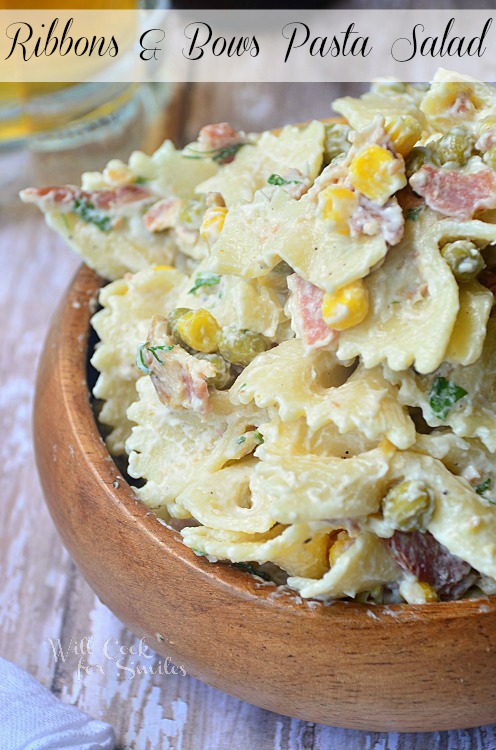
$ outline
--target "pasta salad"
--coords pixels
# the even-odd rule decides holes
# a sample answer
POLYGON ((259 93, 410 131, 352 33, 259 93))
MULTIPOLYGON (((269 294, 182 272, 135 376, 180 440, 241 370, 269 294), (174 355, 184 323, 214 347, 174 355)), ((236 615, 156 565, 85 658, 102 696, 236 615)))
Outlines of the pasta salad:
POLYGON ((420 603, 496 593, 496 318, 492 314, 496 289, 496 89, 441 69, 429 87, 382 80, 359 98, 341 97, 332 105, 341 118, 248 135, 224 123, 203 127, 197 140, 180 151, 167 141, 153 156, 133 152, 128 163, 113 159, 102 172, 84 173, 81 186, 26 188, 21 199, 38 204, 50 226, 106 280, 92 324, 100 339, 91 360, 99 375, 93 395, 103 403, 99 416, 111 455, 127 455, 129 477, 141 480, 135 493, 166 523, 179 530, 186 545, 212 562, 229 561, 292 589, 305 598, 420 603))

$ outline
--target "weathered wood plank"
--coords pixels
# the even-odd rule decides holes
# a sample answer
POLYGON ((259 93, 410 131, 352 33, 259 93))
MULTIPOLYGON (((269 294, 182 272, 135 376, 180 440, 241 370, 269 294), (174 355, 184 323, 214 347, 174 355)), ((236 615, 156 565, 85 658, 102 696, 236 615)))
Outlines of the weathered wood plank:
POLYGON ((0 420, 2 436, 0 444, 0 470, 2 477, 3 501, 0 505, 0 565, 3 583, 0 593, 0 653, 30 671, 45 684, 50 684, 54 666, 45 649, 47 638, 59 632, 66 597, 66 578, 70 563, 54 529, 43 501, 35 468, 30 436, 31 428, 31 408, 36 365, 50 317, 59 298, 78 263, 57 240, 50 236, 37 215, 22 209, 12 214, 0 216, 2 272, 0 276, 0 317, 3 355, 0 362, 0 420))

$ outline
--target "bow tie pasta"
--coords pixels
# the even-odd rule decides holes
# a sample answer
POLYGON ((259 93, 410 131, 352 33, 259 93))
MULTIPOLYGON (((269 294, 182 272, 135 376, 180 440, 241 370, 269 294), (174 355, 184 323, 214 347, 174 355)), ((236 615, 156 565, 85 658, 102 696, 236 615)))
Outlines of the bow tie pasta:
MULTIPOLYGON (((289 168, 296 170, 303 176, 313 180, 319 174, 324 155, 325 128, 321 122, 315 121, 306 127, 286 126, 277 134, 266 132, 242 145, 236 154, 236 158, 217 173, 197 186, 196 191, 200 193, 218 192, 222 194, 228 208, 242 201, 251 201, 257 190, 264 186, 273 174, 280 174, 289 168)), ((189 149, 194 152, 194 145, 189 149)))
POLYGON ((136 349, 146 336, 151 316, 168 311, 172 307, 184 277, 178 270, 153 267, 134 274, 130 274, 102 288, 98 299, 102 309, 93 316, 92 324, 100 340, 90 362, 99 372, 93 395, 104 402, 98 417, 101 423, 111 428, 106 440, 110 452, 115 455, 124 454, 124 444, 131 431, 131 424, 126 415, 127 409, 136 399, 136 383, 140 374, 136 366, 136 349))
POLYGON ((384 603, 425 603, 496 593, 496 96, 494 87, 441 69, 430 86, 378 80, 364 96, 340 98, 333 106, 346 120, 321 121, 250 135, 221 122, 202 128, 196 141, 179 151, 168 141, 152 156, 134 153, 127 164, 113 159, 103 171, 84 174, 82 185, 26 189, 22 200, 38 204, 48 221, 89 264, 111 283, 103 287, 92 324, 100 339, 90 360, 99 373, 94 393, 111 455, 128 455, 128 476, 137 481, 136 495, 197 554, 213 563, 231 563, 307 598, 384 603))

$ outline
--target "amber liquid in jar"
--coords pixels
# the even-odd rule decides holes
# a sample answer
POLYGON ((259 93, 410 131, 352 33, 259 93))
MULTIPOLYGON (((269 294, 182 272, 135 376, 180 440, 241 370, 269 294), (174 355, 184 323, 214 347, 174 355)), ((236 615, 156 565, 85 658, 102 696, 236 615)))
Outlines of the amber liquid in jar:
MULTIPOLYGON (((72 89, 78 84, 50 81, 52 82, 0 82, 0 148, 24 139, 32 134, 56 130, 77 118, 91 113, 94 118, 110 114, 123 104, 124 100, 131 95, 131 91, 110 97, 108 101, 102 102, 93 96, 86 99, 89 89, 80 86, 78 92, 64 94, 64 90, 72 89)), ((44 0, 36 2, 32 0, 0 0, 0 10, 18 10, 29 9, 44 10, 134 10, 137 6, 136 0, 44 0)))

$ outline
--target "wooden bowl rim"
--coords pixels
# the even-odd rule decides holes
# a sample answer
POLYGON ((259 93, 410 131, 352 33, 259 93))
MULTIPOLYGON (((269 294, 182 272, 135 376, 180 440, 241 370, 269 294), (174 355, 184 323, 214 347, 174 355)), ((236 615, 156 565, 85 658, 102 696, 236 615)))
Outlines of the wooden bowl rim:
POLYGON ((123 515, 127 524, 139 523, 149 542, 161 545, 164 554, 171 554, 211 584, 227 589, 234 597, 251 598, 260 605, 291 610, 298 615, 318 616, 332 609, 333 616, 338 615, 356 623, 358 617, 375 618, 384 622, 404 623, 420 619, 427 621, 444 619, 449 620, 496 612, 496 596, 483 596, 478 598, 416 605, 406 604, 380 604, 338 601, 328 603, 317 600, 304 600, 294 590, 278 588, 276 584, 263 581, 227 563, 210 563, 202 556, 195 555, 182 541, 180 534, 162 523, 136 494, 131 486, 121 475, 101 436, 92 407, 87 377, 88 349, 91 317, 97 303, 99 290, 106 282, 93 271, 83 264, 75 274, 61 307, 62 313, 59 346, 55 355, 61 386, 61 396, 66 404, 71 436, 86 467, 104 486, 115 501, 109 508, 109 514, 123 515), (78 392, 78 408, 74 408, 74 370, 63 365, 73 355, 74 342, 68 334, 77 331, 77 383, 82 385, 78 392), (84 450, 79 435, 86 434, 92 439, 95 451, 90 458, 84 450))

